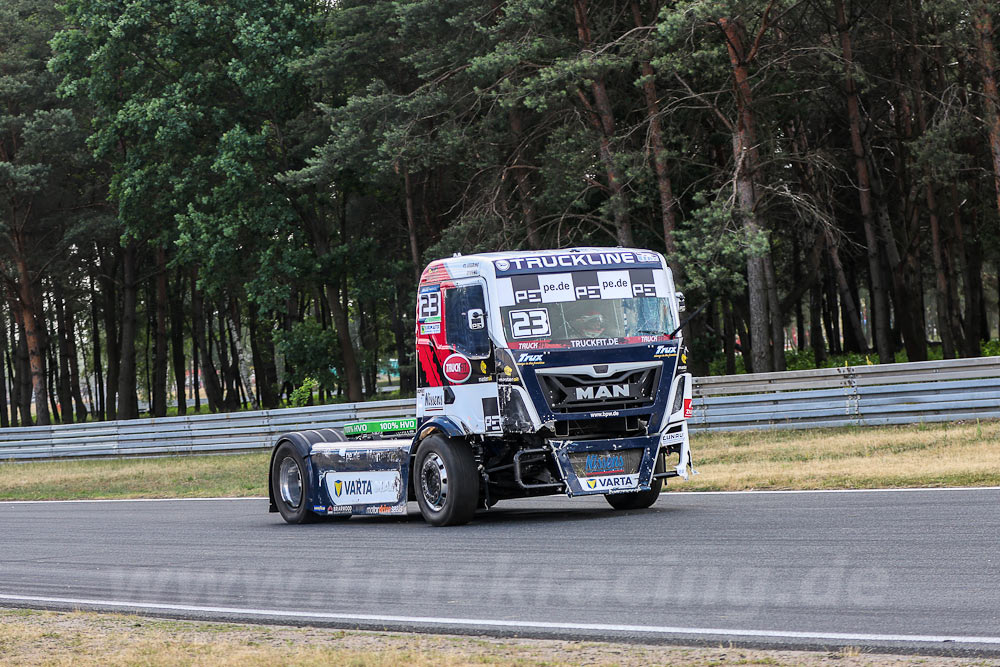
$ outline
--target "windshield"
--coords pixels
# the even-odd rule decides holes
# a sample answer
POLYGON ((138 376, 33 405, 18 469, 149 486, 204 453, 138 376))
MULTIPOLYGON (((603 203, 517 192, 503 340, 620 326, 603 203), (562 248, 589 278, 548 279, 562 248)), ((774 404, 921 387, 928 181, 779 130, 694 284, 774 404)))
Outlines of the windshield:
POLYGON ((668 285, 666 275, 661 269, 631 269, 618 271, 580 271, 558 274, 522 275, 498 280, 502 322, 510 349, 532 349, 592 347, 665 341, 676 326, 668 297, 668 285))

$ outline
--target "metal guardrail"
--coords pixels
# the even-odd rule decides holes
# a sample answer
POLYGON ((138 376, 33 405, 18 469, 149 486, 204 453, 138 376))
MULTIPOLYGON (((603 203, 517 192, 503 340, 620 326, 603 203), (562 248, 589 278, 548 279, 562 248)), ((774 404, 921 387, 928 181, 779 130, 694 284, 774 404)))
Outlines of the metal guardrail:
POLYGON ((782 429, 904 424, 1000 418, 1000 357, 979 358, 809 370, 777 373, 695 378, 692 429, 708 431, 782 429))
MULTIPOLYGON (((705 431, 781 429, 881 425, 1000 418, 1000 357, 982 358, 713 377, 695 378, 692 429, 705 431)), ((295 430, 338 427, 355 420, 415 416, 415 402, 411 399, 261 411, 49 426, 0 429, 0 460, 128 456, 186 453, 225 453, 257 450, 270 447, 279 433, 295 430)))

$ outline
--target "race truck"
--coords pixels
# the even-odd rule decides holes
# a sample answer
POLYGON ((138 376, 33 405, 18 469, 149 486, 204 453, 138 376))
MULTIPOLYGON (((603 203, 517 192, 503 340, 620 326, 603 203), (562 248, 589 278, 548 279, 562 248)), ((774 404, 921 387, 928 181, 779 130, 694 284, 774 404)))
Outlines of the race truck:
POLYGON ((363 514, 406 514, 407 500, 415 500, 426 522, 436 526, 463 524, 501 500, 556 494, 571 496, 603 495, 614 509, 644 509, 655 503, 667 478, 688 477, 692 469, 687 420, 691 415, 692 379, 687 369, 679 319, 685 305, 662 254, 642 249, 584 247, 571 249, 457 255, 428 264, 418 284, 416 323, 417 380, 416 417, 349 424, 342 430, 324 429, 283 434, 275 441, 269 472, 270 508, 292 524, 363 514))

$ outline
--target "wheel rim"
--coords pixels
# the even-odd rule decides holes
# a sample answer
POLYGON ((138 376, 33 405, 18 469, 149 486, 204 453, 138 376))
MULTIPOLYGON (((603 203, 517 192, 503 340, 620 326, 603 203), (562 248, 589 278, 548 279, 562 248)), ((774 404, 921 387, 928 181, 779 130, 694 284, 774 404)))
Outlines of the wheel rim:
POLYGON ((424 500, 429 507, 435 511, 440 511, 446 503, 448 491, 448 477, 447 470, 443 461, 437 453, 431 452, 424 460, 421 470, 421 489, 424 500))
POLYGON ((281 498, 286 504, 293 509, 297 509, 301 503, 302 499, 302 479, 300 470, 296 461, 291 457, 287 457, 282 460, 279 473, 279 483, 281 498))

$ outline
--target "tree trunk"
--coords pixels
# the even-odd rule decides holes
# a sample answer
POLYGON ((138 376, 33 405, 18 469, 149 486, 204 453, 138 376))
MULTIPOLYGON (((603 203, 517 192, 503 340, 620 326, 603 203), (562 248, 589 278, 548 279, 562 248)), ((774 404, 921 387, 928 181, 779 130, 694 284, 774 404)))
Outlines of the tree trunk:
MULTIPOLYGON (((652 155, 658 190, 664 243, 667 261, 677 278, 680 268, 674 236, 676 225, 676 203, 673 192, 672 181, 668 172, 667 153, 663 137, 655 78, 655 72, 649 59, 641 58, 639 65, 643 76, 642 85, 646 106, 647 119, 649 123, 648 149, 652 155)), ((645 25, 637 0, 631 0, 631 8, 635 24, 638 28, 645 25)))
POLYGON ((850 287, 850 283, 840 259, 838 250, 831 233, 828 229, 824 229, 825 237, 829 256, 833 264, 836 281, 842 306, 841 312, 845 322, 844 338, 846 343, 850 334, 851 347, 858 351, 863 351, 867 349, 867 342, 858 313, 858 309, 850 287))
POLYGON ((118 419, 133 419, 138 418, 136 357, 138 283, 137 278, 137 263, 138 245, 136 240, 132 239, 126 245, 123 256, 123 294, 121 320, 120 356, 118 382, 118 419))
POLYGON ((106 420, 105 407, 103 366, 102 361, 100 328, 98 314, 98 303, 97 280, 93 272, 91 272, 89 290, 90 296, 92 360, 96 385, 94 389, 94 403, 92 407, 95 420, 102 421, 106 420))
POLYGON ((257 312, 255 307, 251 303, 248 309, 248 323, 250 336, 252 361, 254 366, 258 397, 264 409, 273 409, 279 406, 279 397, 276 391, 278 382, 274 358, 273 340, 271 333, 270 322, 266 321, 262 328, 258 322, 257 312))
POLYGON ((755 180, 760 162, 757 141, 748 63, 754 54, 746 54, 746 35, 740 20, 724 18, 718 22, 725 33, 732 71, 737 109, 737 123, 733 129, 732 140, 735 169, 734 177, 738 211, 747 244, 747 275, 750 303, 750 326, 753 345, 751 352, 755 372, 768 372, 773 370, 773 349, 771 343, 771 317, 777 317, 768 308, 767 260, 765 256, 769 252, 765 234, 757 219, 757 199, 755 180))
POLYGON ((191 280, 192 298, 192 337, 198 352, 206 396, 211 412, 221 412, 224 408, 223 395, 217 372, 212 361, 203 327, 206 320, 201 294, 197 288, 196 272, 193 272, 191 280))
POLYGON ((184 304, 183 300, 184 288, 184 281, 183 270, 178 269, 177 278, 171 291, 169 300, 170 336, 171 357, 176 389, 177 415, 182 416, 186 415, 186 370, 184 350, 184 304))
POLYGON ((874 339, 880 363, 892 363, 894 359, 890 331, 891 326, 888 303, 881 265, 878 239, 874 217, 870 180, 864 146, 861 135, 861 126, 858 95, 853 73, 854 66, 851 36, 844 9, 844 0, 835 0, 837 23, 846 72, 845 83, 852 149, 854 154, 858 193, 865 235, 873 303, 874 339))
POLYGON ((56 319, 56 327, 58 342, 58 355, 59 373, 57 384, 61 423, 73 423, 73 396, 71 387, 70 364, 70 342, 73 336, 72 330, 67 328, 67 312, 69 305, 65 302, 61 287, 55 285, 53 299, 55 303, 56 319))
MULTIPOLYGON (((0 309, 0 356, 0 388, 0 428, 5 428, 10 426, 7 409, 8 403, 7 380, 9 373, 4 373, 4 360, 8 358, 9 343, 8 340, 6 323, 4 313, 0 309)), ((9 404, 13 407, 13 401, 9 404)), ((9 361, 8 363, 8 372, 9 370, 9 361)))
POLYGON ((66 330, 70 333, 68 334, 70 385, 76 412, 76 421, 81 423, 86 421, 88 410, 82 392, 78 359, 78 353, 75 318, 71 304, 67 302, 66 313, 66 330))
POLYGON ((326 289, 327 301, 335 327, 344 365, 347 387, 348 400, 352 402, 359 402, 363 400, 361 375, 356 355, 350 335, 349 323, 346 311, 340 301, 340 295, 334 285, 327 285, 326 289))
POLYGON ((529 166, 524 158, 524 146, 523 125, 520 110, 516 105, 511 107, 508 116, 512 135, 515 145, 514 164, 511 169, 516 185, 527 234, 528 247, 536 250, 542 248, 541 234, 537 224, 535 205, 531 190, 529 171, 529 166))
POLYGON ((422 266, 421 265, 417 226, 416 223, 413 188, 410 174, 408 169, 404 169, 403 173, 404 179, 405 201, 406 217, 410 251, 414 274, 415 284, 419 283, 422 266))
POLYGON ((816 281, 810 289, 810 344, 814 357, 814 362, 817 368, 822 367, 826 359, 826 348, 823 338, 823 333, 822 314, 823 310, 822 297, 822 282, 816 281))
POLYGON ((976 40, 976 51, 983 81, 983 91, 985 114, 990 151, 993 163, 994 181, 998 211, 1000 211, 1000 95, 997 82, 998 63, 993 40, 995 39, 991 9, 993 3, 985 0, 975 0, 973 12, 973 24, 976 40))
POLYGON ((18 332, 18 339, 16 361, 20 400, 18 404, 18 408, 20 415, 21 426, 29 426, 33 424, 31 407, 32 401, 32 379, 25 330, 23 322, 23 314, 19 308, 13 309, 15 315, 18 332))
POLYGON ((162 246, 158 246, 155 250, 156 271, 155 284, 155 336, 154 343, 151 417, 166 417, 167 411, 168 340, 167 335, 167 324, 169 304, 168 295, 168 283, 166 250, 162 246))
MULTIPOLYGON (((591 93, 593 97, 593 105, 588 101, 582 91, 577 92, 586 109, 592 124, 600 137, 599 154, 608 177, 608 187, 611 193, 611 205, 617 241, 623 247, 634 247, 634 243, 632 230, 628 215, 628 207, 623 185, 624 180, 619 168, 615 163, 615 156, 611 144, 615 131, 615 120, 612 106, 603 76, 596 75, 591 78, 591 93)), ((592 48, 592 42, 586 0, 574 0, 575 20, 580 44, 583 49, 588 50, 592 48)))
MULTIPOLYGON (((19 323, 23 326, 31 378, 31 395, 35 405, 37 425, 49 425, 51 421, 46 384, 45 363, 45 337, 40 306, 36 301, 32 275, 22 254, 18 252, 14 259, 18 277, 18 292, 19 300, 15 309, 19 312, 19 323)), ((26 423, 31 424, 30 415, 26 423)))

